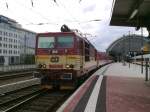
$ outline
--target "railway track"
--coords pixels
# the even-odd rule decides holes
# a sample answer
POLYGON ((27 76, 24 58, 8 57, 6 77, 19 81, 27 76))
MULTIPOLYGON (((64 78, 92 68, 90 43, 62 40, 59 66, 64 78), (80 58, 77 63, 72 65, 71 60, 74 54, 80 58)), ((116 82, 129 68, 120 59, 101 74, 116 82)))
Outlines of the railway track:
POLYGON ((30 98, 29 97, 34 95, 40 92, 41 90, 39 86, 40 85, 34 85, 36 86, 32 86, 18 90, 7 93, 0 96, 0 111, 1 112, 1 111, 4 112, 8 110, 15 105, 16 101, 18 103, 22 101, 24 99, 30 98))
POLYGON ((22 73, 8 74, 6 74, 0 75, 0 85, 6 85, 4 84, 14 83, 20 81, 26 80, 34 78, 33 74, 31 73, 33 72, 22 72, 22 73))
POLYGON ((1 74, 0 76, 0 80, 7 79, 15 78, 18 77, 29 76, 33 75, 33 73, 32 75, 33 71, 29 71, 27 72, 13 73, 14 74, 10 73, 6 74, 1 74))
POLYGON ((36 85, 28 87, 13 91, 3 94, 0 95, 0 106, 3 104, 16 99, 18 98, 26 95, 40 90, 40 89, 39 85, 36 85))
MULTIPOLYGON (((23 95, 19 96, 15 98, 13 98, 9 95, 10 96, 6 98, 3 98, 0 103, 0 112, 2 111, 3 112, 54 112, 63 101, 68 97, 71 92, 69 91, 50 91, 38 90, 34 89, 37 91, 32 92, 34 91, 27 93, 29 92, 24 92, 23 95), (5 102, 4 100, 5 99, 5 102)), ((4 96, 6 97, 8 95, 4 96)), ((24 91, 26 91, 25 89, 24 91)), ((14 96, 13 94, 12 96, 14 96)))
MULTIPOLYGON (((23 89, 14 91, 16 92, 11 92, 7 93, 2 96, 0 96, 0 112, 55 112, 60 105, 65 101, 65 99, 70 96, 72 92, 70 91, 42 91, 39 86, 33 86, 23 89)), ((96 70, 92 71, 95 72, 96 70)))

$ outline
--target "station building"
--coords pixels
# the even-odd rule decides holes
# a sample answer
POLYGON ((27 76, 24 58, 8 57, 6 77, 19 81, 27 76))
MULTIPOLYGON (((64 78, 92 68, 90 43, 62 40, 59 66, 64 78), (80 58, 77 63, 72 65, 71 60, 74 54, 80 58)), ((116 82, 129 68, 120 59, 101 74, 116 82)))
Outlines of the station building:
POLYGON ((34 56, 35 52, 35 43, 36 33, 25 29, 19 24, 14 20, 9 18, 2 15, 0 15, 0 65, 10 65, 23 64, 28 60, 25 58, 29 57, 34 56))
POLYGON ((128 56, 128 58, 139 55, 144 54, 150 53, 150 46, 149 48, 150 39, 147 37, 142 36, 138 35, 134 35, 136 34, 132 35, 125 35, 121 37, 115 41, 111 44, 109 46, 106 51, 107 53, 108 54, 116 58, 118 59, 116 60, 122 60, 123 58, 127 58, 128 56))

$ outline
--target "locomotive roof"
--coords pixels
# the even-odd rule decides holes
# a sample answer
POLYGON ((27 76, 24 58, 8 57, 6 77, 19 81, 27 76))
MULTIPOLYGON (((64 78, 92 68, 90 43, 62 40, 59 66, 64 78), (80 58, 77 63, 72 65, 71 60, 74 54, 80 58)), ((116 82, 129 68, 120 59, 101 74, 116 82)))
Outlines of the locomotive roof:
POLYGON ((89 43, 90 42, 86 39, 88 38, 83 37, 83 35, 76 32, 45 32, 43 33, 37 33, 37 36, 45 36, 54 35, 52 36, 59 35, 73 35, 82 39, 83 39, 89 43))
POLYGON ((55 35, 53 36, 58 35, 67 35, 71 34, 72 36, 72 34, 77 36, 78 35, 74 32, 46 32, 42 33, 37 33, 37 36, 42 35, 46 36, 49 35, 55 35))

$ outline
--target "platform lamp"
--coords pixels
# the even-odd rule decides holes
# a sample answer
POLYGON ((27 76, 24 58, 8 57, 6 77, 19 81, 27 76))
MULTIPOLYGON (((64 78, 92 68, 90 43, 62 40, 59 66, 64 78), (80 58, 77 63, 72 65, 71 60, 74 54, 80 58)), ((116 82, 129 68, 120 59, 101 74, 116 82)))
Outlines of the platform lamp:
MULTIPOLYGON (((138 15, 136 17, 136 21, 137 27, 136 25, 136 30, 139 30, 141 27, 141 46, 143 47, 143 31, 141 17, 140 15, 141 9, 139 6, 135 11, 136 14, 134 15, 138 15)), ((141 65, 141 72, 143 75, 143 50, 144 50, 142 47, 140 53, 141 51, 141 60, 142 58, 141 65)), ((139 1, 138 0, 138 2, 139 2, 139 1)))
MULTIPOLYGON (((122 51, 123 49, 122 53, 122 57, 123 65, 125 65, 125 39, 123 42, 123 47, 122 51)), ((124 38, 127 36, 123 35, 123 39, 124 38)))
POLYGON ((143 75, 143 46, 141 49, 141 72, 143 75))
POLYGON ((141 26, 141 39, 142 37, 141 44, 142 48, 141 49, 141 60, 142 58, 141 65, 141 72, 143 75, 143 52, 144 54, 143 50, 144 52, 143 43, 143 28, 141 26))
POLYGON ((129 42, 129 50, 128 48, 129 52, 129 69, 130 67, 130 30, 129 32, 129 37, 128 42, 129 40, 128 44, 129 42))

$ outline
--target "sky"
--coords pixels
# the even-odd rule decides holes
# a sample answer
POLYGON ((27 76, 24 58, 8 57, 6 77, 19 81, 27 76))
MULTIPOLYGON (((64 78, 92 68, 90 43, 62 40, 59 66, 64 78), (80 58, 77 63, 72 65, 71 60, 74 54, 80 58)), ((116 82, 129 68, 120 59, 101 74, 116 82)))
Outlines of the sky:
MULTIPOLYGON (((46 32, 55 32, 60 31, 60 27, 64 24, 65 24, 71 29, 77 29, 84 34, 86 34, 89 41, 100 51, 105 51, 112 42, 113 42, 124 35, 132 34, 138 34, 142 33, 139 31, 135 31, 135 28, 110 26, 111 25, 109 25, 111 17, 112 4, 113 0, 1 0, 0 3, 0 14, 15 20, 20 24, 21 24, 23 28, 33 31, 37 33, 46 32), (93 21, 95 20, 101 20, 99 21, 93 21)), ((146 30, 144 28, 144 35, 147 36, 148 34, 146 30)))

